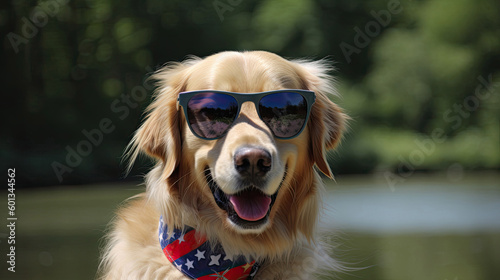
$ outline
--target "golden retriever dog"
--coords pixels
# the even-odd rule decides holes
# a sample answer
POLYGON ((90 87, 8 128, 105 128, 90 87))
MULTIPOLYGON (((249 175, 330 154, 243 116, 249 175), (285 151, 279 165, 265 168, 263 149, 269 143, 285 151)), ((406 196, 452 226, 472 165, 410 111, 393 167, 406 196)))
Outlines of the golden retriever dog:
POLYGON ((347 116, 327 97, 336 93, 328 73, 331 69, 324 61, 288 60, 272 53, 261 51, 221 52, 203 59, 191 58, 181 63, 169 64, 152 75, 158 85, 145 120, 129 145, 128 154, 132 163, 141 152, 154 159, 156 164, 145 177, 146 192, 125 202, 113 222, 103 254, 100 270, 100 279, 312 279, 322 271, 338 270, 342 267, 327 255, 318 237, 317 221, 322 208, 321 197, 324 190, 321 178, 316 169, 332 178, 332 174, 326 159, 326 151, 335 148, 341 138, 347 116))

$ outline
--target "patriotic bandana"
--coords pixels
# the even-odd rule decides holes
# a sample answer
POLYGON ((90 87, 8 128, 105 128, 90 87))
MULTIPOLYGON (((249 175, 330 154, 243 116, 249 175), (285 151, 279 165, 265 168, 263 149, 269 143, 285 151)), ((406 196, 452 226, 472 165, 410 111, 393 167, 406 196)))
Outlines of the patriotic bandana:
POLYGON ((205 280, 208 279, 245 280, 252 280, 260 265, 254 261, 248 262, 246 258, 242 256, 236 256, 232 259, 227 258, 221 245, 217 244, 213 249, 210 243, 204 238, 196 238, 194 229, 186 226, 184 230, 174 229, 172 237, 168 238, 167 227, 163 222, 162 216, 160 217, 159 230, 159 239, 161 247, 165 255, 171 263, 175 265, 181 272, 193 279, 205 280))

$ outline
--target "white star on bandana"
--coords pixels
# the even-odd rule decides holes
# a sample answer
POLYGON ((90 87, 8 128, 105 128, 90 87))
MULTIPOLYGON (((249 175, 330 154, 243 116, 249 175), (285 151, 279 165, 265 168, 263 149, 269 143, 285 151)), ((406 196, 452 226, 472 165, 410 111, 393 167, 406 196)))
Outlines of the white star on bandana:
POLYGON ((205 259, 205 251, 201 251, 197 250, 197 253, 195 255, 198 259, 199 262, 201 259, 205 259))
POLYGON ((211 263, 210 261, 209 266, 215 265, 219 266, 220 265, 219 261, 221 256, 221 254, 217 255, 212 255, 210 256, 211 260, 211 263))
POLYGON ((194 262, 188 259, 187 260, 185 264, 186 265, 188 270, 192 268, 194 268, 193 263, 194 262))

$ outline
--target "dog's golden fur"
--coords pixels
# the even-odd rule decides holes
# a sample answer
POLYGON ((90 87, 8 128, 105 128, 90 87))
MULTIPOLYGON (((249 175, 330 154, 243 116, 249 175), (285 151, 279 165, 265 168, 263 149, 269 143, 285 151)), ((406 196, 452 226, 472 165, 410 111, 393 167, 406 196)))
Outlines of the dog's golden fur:
POLYGON ((156 166, 146 175, 146 192, 130 200, 118 213, 113 225, 101 264, 101 279, 188 279, 171 264, 163 254, 158 241, 158 223, 161 214, 170 228, 188 225, 196 229, 197 233, 205 235, 210 241, 220 243, 228 255, 237 254, 252 256, 263 263, 255 279, 311 279, 313 274, 322 268, 339 269, 338 265, 326 255, 317 239, 316 225, 321 206, 322 181, 313 166, 328 176, 332 174, 325 157, 326 150, 335 148, 341 138, 346 118, 339 107, 328 99, 328 94, 335 94, 331 79, 327 74, 329 68, 323 62, 301 61, 289 61, 269 52, 222 52, 203 59, 192 58, 182 63, 171 64, 156 72, 153 77, 159 85, 145 121, 136 133, 129 147, 131 162, 142 152, 157 160, 156 166), (179 92, 208 89, 247 93, 284 89, 307 89, 317 94, 306 129, 298 137, 288 140, 274 139, 268 128, 259 118, 252 103, 243 104, 239 118, 223 138, 209 141, 198 138, 191 133, 177 101, 179 92), (208 167, 220 181, 222 191, 232 191, 230 170, 232 153, 239 146, 248 144, 263 147, 271 151, 276 163, 275 178, 271 178, 268 189, 270 193, 278 191, 276 201, 269 214, 269 222, 256 229, 248 231, 228 222, 227 213, 218 207, 208 186, 205 171, 208 167))

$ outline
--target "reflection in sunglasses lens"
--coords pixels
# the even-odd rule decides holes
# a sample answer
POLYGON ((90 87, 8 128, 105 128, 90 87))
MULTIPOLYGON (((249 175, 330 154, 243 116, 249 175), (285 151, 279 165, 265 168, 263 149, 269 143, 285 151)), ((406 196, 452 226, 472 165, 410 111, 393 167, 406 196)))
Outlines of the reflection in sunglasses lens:
POLYGON ((187 105, 188 117, 189 122, 192 129, 198 137, 209 139, 217 138, 223 135, 227 130, 235 119, 238 109, 238 104, 234 97, 225 94, 208 92, 198 94, 191 98, 187 105))
POLYGON ((262 98, 259 103, 259 112, 262 119, 269 127, 276 137, 285 138, 289 138, 298 134, 303 128, 307 114, 307 103, 303 96, 297 93, 291 92, 281 92, 268 95, 262 98))

